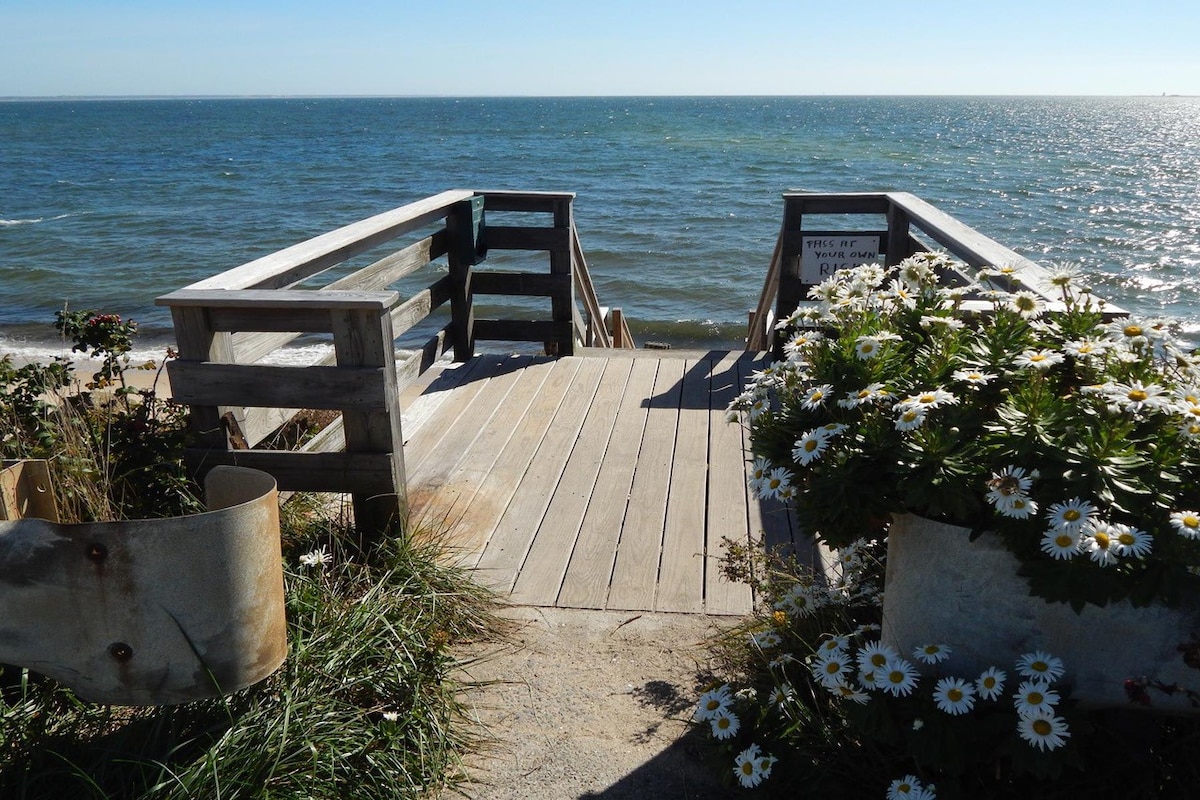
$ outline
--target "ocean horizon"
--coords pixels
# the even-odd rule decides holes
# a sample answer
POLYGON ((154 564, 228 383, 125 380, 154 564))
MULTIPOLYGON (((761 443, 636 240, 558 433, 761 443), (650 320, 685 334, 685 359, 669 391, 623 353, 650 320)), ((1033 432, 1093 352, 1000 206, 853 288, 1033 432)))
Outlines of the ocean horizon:
POLYGON ((171 341, 170 319, 154 297, 321 233, 449 188, 575 192, 575 219, 602 304, 622 307, 637 338, 685 346, 738 347, 770 261, 786 191, 910 191, 1035 262, 1074 262, 1099 295, 1141 316, 1174 319, 1186 340, 1200 335, 1200 99, 1186 96, 804 95, 792 96, 456 97, 264 97, 3 98, 0 110, 0 292, 0 351, 40 357, 62 350, 51 323, 62 307, 117 313, 139 321, 148 348, 171 341))

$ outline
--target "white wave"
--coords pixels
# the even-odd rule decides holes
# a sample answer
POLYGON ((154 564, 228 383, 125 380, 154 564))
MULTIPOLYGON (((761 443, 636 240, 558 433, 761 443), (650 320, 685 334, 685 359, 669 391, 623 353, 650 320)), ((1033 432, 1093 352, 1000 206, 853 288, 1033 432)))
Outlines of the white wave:
POLYGON ((74 215, 72 214, 62 214, 55 216, 46 218, 46 217, 22 219, 0 219, 0 226, 12 226, 41 223, 47 221, 53 221, 63 219, 74 215))

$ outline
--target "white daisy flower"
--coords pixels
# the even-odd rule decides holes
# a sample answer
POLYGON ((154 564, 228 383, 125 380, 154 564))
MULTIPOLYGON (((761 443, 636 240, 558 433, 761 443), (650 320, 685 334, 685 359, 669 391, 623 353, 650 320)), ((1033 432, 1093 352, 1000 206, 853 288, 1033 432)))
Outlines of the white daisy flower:
POLYGON ((727 683, 717 688, 708 691, 701 695, 693 719, 697 721, 711 720, 718 711, 727 707, 732 701, 732 689, 727 683))
POLYGON ((1018 723, 1018 734, 1026 741, 1044 751, 1054 750, 1064 745, 1066 740, 1070 735, 1067 724, 1063 718, 1054 716, 1052 712, 1022 716, 1018 723))
POLYGON ((1002 693, 1007 676, 1005 672, 995 667, 988 667, 976 681, 976 689, 980 697, 987 700, 997 700, 1002 693))
POLYGON ((1061 659, 1046 652, 1039 650, 1023 654, 1017 659, 1016 666, 1019 674, 1023 677, 1050 682, 1061 678, 1065 673, 1065 667, 1061 659))
POLYGON ((857 337, 855 348, 856 357, 860 360, 868 360, 878 355, 881 346, 881 342, 877 337, 869 335, 865 335, 857 337))
POLYGON ((832 636, 822 642, 818 646, 817 650, 827 652, 846 652, 849 642, 849 637, 845 635, 832 636))
POLYGON ((791 454, 793 459, 801 466, 806 466, 819 458, 828 445, 830 437, 822 433, 819 428, 807 432, 799 439, 795 443, 791 454))
POLYGON ((1193 539, 1200 538, 1200 512, 1190 511, 1173 512, 1170 516, 1170 523, 1178 533, 1186 538, 1193 539))
POLYGON ((733 711, 726 706, 722 706, 709 720, 712 734, 715 738, 723 740, 731 738, 736 735, 740 727, 740 721, 733 711))
POLYGON ((996 375, 978 370, 964 369, 960 369, 955 371, 952 375, 953 379, 967 383, 970 388, 975 389, 986 385, 997 377, 996 375))
POLYGON ((893 647, 878 641, 865 643, 859 650, 856 659, 859 666, 863 668, 869 667, 879 669, 900 658, 898 651, 893 647))
POLYGON ((1021 467, 1009 465, 994 473, 987 482, 989 490, 985 497, 989 502, 996 504, 1006 497, 1014 495, 1026 495, 1032 487, 1033 476, 1021 467))
POLYGON ((913 775, 906 775, 898 779, 892 781, 888 788, 886 796, 887 800, 914 800, 922 791, 924 787, 917 777, 913 775))
POLYGON ((1069 560, 1079 553, 1081 538, 1081 533, 1076 530, 1057 529, 1051 528, 1043 534, 1040 549, 1048 555, 1059 560, 1069 560))
POLYGON ((1112 525, 1102 521, 1093 521, 1083 534, 1080 545, 1081 551, 1087 553, 1091 559, 1101 566, 1108 566, 1117 562, 1120 551, 1118 536, 1120 532, 1112 525))
POLYGON ((881 688, 894 696, 908 696, 916 686, 918 681, 918 672, 911 663, 903 659, 896 659, 889 663, 883 670, 878 682, 881 688))
POLYGON ((1045 304, 1039 296, 1024 289, 1013 294, 1008 305, 1009 309, 1016 312, 1025 319, 1034 319, 1040 316, 1045 310, 1045 304))
POLYGON ((935 315, 924 315, 919 319, 919 324, 923 329, 939 331, 959 330, 965 328, 965 323, 956 317, 935 315))
POLYGON ((1066 288, 1072 285, 1079 274, 1079 266, 1075 264, 1067 262, 1053 262, 1047 266, 1048 272, 1047 278, 1051 284, 1062 288, 1066 288))
POLYGON ((748 484, 750 491, 758 495, 762 486, 766 482, 767 477, 773 466, 769 460, 763 457, 757 457, 752 464, 751 470, 748 476, 748 484))
POLYGON ((865 690, 875 690, 881 688, 882 668, 877 668, 868 666, 860 668, 857 677, 858 684, 865 690))
POLYGON ((1147 385, 1137 380, 1132 380, 1128 384, 1122 383, 1107 384, 1104 393, 1105 399, 1123 411, 1135 414, 1155 410, 1166 409, 1171 403, 1163 387, 1152 383, 1147 385))
POLYGON ((1054 365, 1062 363, 1064 359, 1063 355, 1055 351, 1043 349, 1039 350, 1029 349, 1017 356, 1014 362, 1017 366, 1040 371, 1047 371, 1054 365))
POLYGON ((959 399, 952 393, 940 388, 926 390, 910 396, 896 406, 896 408, 933 409, 946 405, 954 405, 959 403, 959 399))
POLYGON ((306 567, 322 569, 332 563, 332 556, 323 545, 322 547, 304 554, 299 557, 300 564, 306 567))
POLYGON ((951 649, 948 645, 942 644, 927 644, 914 648, 913 653, 913 657, 920 662, 927 664, 933 664, 941 662, 947 659, 951 653, 951 649))
POLYGON ((1189 439, 1195 440, 1200 438, 1200 420, 1186 420, 1180 424, 1179 430, 1180 434, 1189 439))
POLYGON ((870 696, 863 691, 847 683, 843 683, 833 687, 828 687, 833 694, 842 700, 856 703, 861 705, 869 702, 870 696))
POLYGON ((921 427, 925 421, 927 417, 925 410, 920 408, 907 408, 900 411, 895 421, 895 429, 901 432, 915 430, 921 427))
POLYGON ((1065 343, 1063 346, 1064 351, 1075 358, 1082 359, 1088 359, 1101 356, 1106 352, 1111 345, 1111 343, 1101 340, 1089 338, 1085 338, 1065 343))
POLYGON ((946 677, 939 680, 936 685, 932 696, 939 710, 951 715, 960 715, 968 712, 973 708, 975 701, 975 688, 968 682, 956 677, 946 677))
POLYGON ((1140 348, 1162 338, 1163 332, 1161 326, 1142 321, 1127 318, 1120 320, 1116 320, 1104 326, 1107 339, 1130 348, 1140 348))
POLYGON ((1022 682, 1013 696, 1016 709, 1020 716, 1027 716, 1041 714, 1052 714, 1055 705, 1061 700, 1059 694, 1051 688, 1047 682, 1039 680, 1031 680, 1022 682))
POLYGON ((740 753, 736 758, 733 770, 739 781, 744 788, 754 788, 770 776, 771 769, 778 759, 768 754, 761 753, 757 744, 751 744, 748 748, 740 753))
POLYGON ((850 672, 851 659, 846 653, 839 651, 819 652, 813 661, 811 672, 817 680, 828 687, 839 685, 847 682, 850 672))
POLYGON ((1153 544, 1153 537, 1146 532, 1125 524, 1114 523, 1112 527, 1115 533, 1120 555, 1140 558, 1147 555, 1151 552, 1153 544))
POLYGON ((1037 511, 1037 503, 1027 496, 1019 495, 1009 495, 1002 498, 995 504, 996 510, 1003 515, 1012 518, 1025 519, 1035 515, 1037 511))
POLYGON ((815 410, 823 405, 834 388, 827 383, 811 388, 804 397, 800 406, 806 410, 815 410))
POLYGON ((779 646, 783 641, 782 635, 775 631, 766 631, 762 632, 751 634, 752 641, 761 649, 770 649, 779 646))
POLYGON ((1083 529, 1097 512, 1097 509, 1088 502, 1078 498, 1073 498, 1068 501, 1051 505, 1047 511, 1046 515, 1052 530, 1071 533, 1079 532, 1083 529))
POLYGON ((781 490, 791 484, 791 475, 786 468, 780 467, 776 467, 771 469, 761 484, 759 490, 759 499, 779 499, 781 490))

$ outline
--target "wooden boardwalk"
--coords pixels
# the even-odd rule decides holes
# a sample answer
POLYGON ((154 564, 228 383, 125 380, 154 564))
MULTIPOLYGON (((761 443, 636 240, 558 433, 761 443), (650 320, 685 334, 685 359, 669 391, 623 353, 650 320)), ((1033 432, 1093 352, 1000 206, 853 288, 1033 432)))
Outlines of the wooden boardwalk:
POLYGON ((740 542, 765 537, 770 545, 791 544, 793 524, 778 506, 768 509, 746 491, 746 444, 741 426, 725 422, 725 407, 762 363, 762 355, 743 352, 610 351, 566 358, 483 355, 444 371, 417 396, 402 396, 410 504, 416 518, 448 522, 464 563, 477 569, 477 578, 523 605, 742 615, 752 608, 751 590, 745 585, 724 580, 719 568, 723 537, 740 542))

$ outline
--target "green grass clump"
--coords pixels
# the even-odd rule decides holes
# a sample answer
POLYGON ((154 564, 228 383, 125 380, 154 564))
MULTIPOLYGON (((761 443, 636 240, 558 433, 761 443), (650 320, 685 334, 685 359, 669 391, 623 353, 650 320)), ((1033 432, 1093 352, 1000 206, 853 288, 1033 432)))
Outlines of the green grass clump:
POLYGON ((289 655, 281 670, 259 684, 224 698, 165 707, 136 708, 87 704, 62 687, 23 670, 5 667, 0 708, 0 798, 400 798, 417 796, 461 778, 460 758, 471 741, 472 724, 465 717, 452 676, 456 661, 447 648, 454 643, 484 637, 497 628, 490 593, 473 583, 466 572, 446 565, 444 538, 429 530, 413 530, 363 546, 349 524, 331 515, 285 513, 284 549, 289 655))

